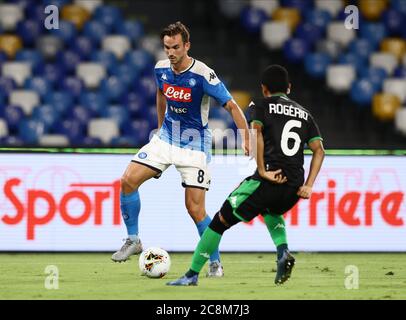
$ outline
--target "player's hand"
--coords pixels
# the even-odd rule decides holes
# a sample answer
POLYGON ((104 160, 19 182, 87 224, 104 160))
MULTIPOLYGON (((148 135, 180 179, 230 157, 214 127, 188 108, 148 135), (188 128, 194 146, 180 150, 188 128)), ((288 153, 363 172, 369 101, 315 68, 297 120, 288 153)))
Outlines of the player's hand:
POLYGON ((312 187, 304 185, 300 187, 297 193, 297 195, 301 198, 305 199, 309 199, 312 193, 312 187))
POLYGON ((286 176, 283 175, 282 170, 283 169, 279 169, 275 171, 267 171, 260 173, 261 177, 273 183, 278 184, 282 184, 287 182, 288 181, 286 177, 286 176))
POLYGON ((251 155, 251 151, 250 144, 249 140, 245 140, 244 138, 244 141, 242 143, 242 149, 244 153, 245 156, 247 156, 251 155))

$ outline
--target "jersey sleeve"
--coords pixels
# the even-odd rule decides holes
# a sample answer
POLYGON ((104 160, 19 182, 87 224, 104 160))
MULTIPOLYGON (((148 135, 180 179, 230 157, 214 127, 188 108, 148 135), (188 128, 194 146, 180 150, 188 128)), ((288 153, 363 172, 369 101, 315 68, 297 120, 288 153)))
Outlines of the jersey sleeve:
POLYGON ((256 104, 255 101, 252 101, 249 105, 249 117, 250 123, 255 122, 261 124, 263 127, 265 122, 264 110, 261 106, 256 104))
POLYGON ((220 80, 212 69, 206 68, 208 69, 204 72, 203 87, 203 92, 217 100, 218 103, 223 106, 230 100, 233 98, 225 86, 220 80))
POLYGON ((319 128, 314 119, 310 114, 309 116, 309 121, 308 123, 309 127, 308 132, 307 143, 311 143, 312 141, 319 140, 323 141, 323 139, 321 136, 321 134, 319 128))

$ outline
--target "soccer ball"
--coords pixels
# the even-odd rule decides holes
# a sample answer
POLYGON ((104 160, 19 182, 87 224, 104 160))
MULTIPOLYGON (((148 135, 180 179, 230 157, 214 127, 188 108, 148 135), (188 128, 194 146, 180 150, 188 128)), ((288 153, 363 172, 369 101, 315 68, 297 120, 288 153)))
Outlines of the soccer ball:
POLYGON ((153 278, 161 278, 165 276, 169 271, 171 263, 169 254, 164 250, 160 248, 156 247, 150 247, 142 252, 139 258, 139 267, 142 274, 148 277, 153 278))

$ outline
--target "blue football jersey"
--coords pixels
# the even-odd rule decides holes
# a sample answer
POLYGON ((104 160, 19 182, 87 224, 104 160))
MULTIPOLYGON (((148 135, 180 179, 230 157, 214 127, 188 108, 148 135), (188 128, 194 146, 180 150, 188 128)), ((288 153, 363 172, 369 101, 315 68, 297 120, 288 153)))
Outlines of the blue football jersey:
POLYGON ((205 152, 210 159, 211 144, 212 142, 211 134, 208 128, 208 117, 209 113, 210 97, 214 97, 221 106, 233 98, 224 85, 218 78, 213 70, 203 63, 197 60, 193 59, 191 66, 179 74, 175 74, 171 68, 169 59, 158 61, 155 67, 155 73, 157 85, 166 97, 167 105, 163 124, 159 132, 160 139, 178 147, 191 149, 205 152))

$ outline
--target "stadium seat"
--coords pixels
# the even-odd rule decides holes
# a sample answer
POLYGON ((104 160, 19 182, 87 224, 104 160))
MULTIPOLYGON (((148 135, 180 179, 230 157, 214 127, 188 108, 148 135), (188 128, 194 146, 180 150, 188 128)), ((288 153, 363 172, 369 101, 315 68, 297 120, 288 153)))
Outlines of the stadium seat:
POLYGON ((242 9, 245 7, 246 3, 242 1, 228 0, 218 1, 220 10, 226 17, 230 18, 234 18, 238 17, 242 9))
POLYGON ((1 28, 5 31, 12 31, 16 29, 17 23, 23 19, 24 15, 23 8, 16 4, 1 3, 3 4, 0 4, 0 24, 1 28))
POLYGON ((127 121, 128 122, 130 119, 130 114, 128 110, 122 106, 120 105, 111 105, 103 110, 102 117, 112 119, 118 124, 119 128, 123 127, 127 121))
POLYGON ((137 138, 133 136, 121 136, 117 137, 113 137, 110 144, 115 147, 136 147, 140 145, 141 144, 137 138))
POLYGON ((398 63, 398 61, 396 56, 390 53, 385 53, 379 52, 381 53, 373 53, 370 57, 370 62, 371 66, 379 67, 384 68, 388 75, 392 75, 398 63))
POLYGON ((320 40, 323 36, 324 31, 322 27, 317 26, 308 22, 306 22, 299 25, 296 30, 295 35, 297 38, 305 40, 310 46, 320 40))
POLYGON ((327 27, 327 33, 328 39, 332 40, 337 42, 344 47, 348 47, 347 46, 356 36, 355 30, 353 29, 347 29, 343 23, 341 21, 337 22, 333 21, 335 22, 330 22, 327 27))
POLYGON ((266 12, 267 11, 262 10, 264 9, 248 6, 242 10, 240 17, 240 22, 244 29, 250 33, 257 34, 261 30, 262 24, 263 24, 268 20, 268 16, 266 12))
POLYGON ((130 40, 134 47, 135 46, 136 46, 141 39, 143 38, 144 34, 144 29, 143 25, 140 21, 136 20, 123 20, 118 23, 116 27, 117 31, 117 33, 125 36, 130 40))
POLYGON ((80 105, 84 107, 88 110, 90 111, 92 117, 101 117, 104 111, 107 107, 107 99, 104 93, 102 92, 85 91, 80 95, 79 100, 80 105))
POLYGON ((18 86, 22 86, 27 78, 31 76, 31 67, 30 63, 24 62, 7 62, 2 65, 2 76, 12 78, 18 86))
POLYGON ((127 136, 131 136, 136 138, 138 140, 139 144, 143 144, 148 143, 151 130, 151 126, 148 120, 140 119, 136 119, 125 123, 122 128, 122 133, 127 136))
POLYGON ((319 40, 316 44, 316 51, 319 53, 326 54, 333 60, 337 59, 338 57, 343 51, 342 45, 339 43, 335 41, 327 39, 319 40))
POLYGON ((406 66, 406 54, 405 54, 402 59, 402 62, 403 66, 406 66))
POLYGON ((337 16, 337 15, 342 9, 344 5, 342 0, 315 0, 315 7, 318 9, 324 10, 328 11, 333 18, 337 16))
POLYGON ((63 67, 57 64, 47 63, 43 65, 42 65, 39 71, 38 69, 36 75, 39 76, 44 77, 47 81, 51 83, 53 87, 54 87, 61 82, 61 81, 65 76, 65 71, 63 67))
POLYGON ((70 77, 65 77, 60 84, 60 85, 59 89, 69 92, 75 98, 79 96, 83 90, 84 85, 82 80, 76 77, 68 76, 70 77))
POLYGON ((56 128, 55 129, 55 133, 64 135, 69 139, 70 143, 75 144, 79 141, 80 141, 84 138, 84 134, 85 128, 77 121, 73 119, 64 119, 64 120, 57 124, 56 128))
POLYGON ((404 135, 406 136, 406 107, 401 107, 403 108, 399 108, 396 112, 395 119, 395 125, 396 129, 404 135))
POLYGON ((92 53, 91 57, 91 61, 101 63, 105 67, 108 72, 114 72, 112 71, 116 69, 118 63, 116 58, 114 54, 111 52, 104 51, 100 50, 101 51, 96 51, 92 53))
POLYGON ((134 83, 139 79, 140 75, 140 73, 137 68, 135 68, 132 66, 125 63, 123 63, 119 65, 113 70, 112 71, 112 75, 117 77, 122 81, 128 86, 134 83))
POLYGON ((395 69, 394 73, 394 77, 402 78, 406 78, 406 66, 399 66, 395 69))
POLYGON ((78 105, 76 105, 68 112, 70 116, 70 118, 80 123, 81 125, 86 126, 92 118, 90 110, 82 106, 78 105))
POLYGON ((81 60, 87 59, 90 58, 91 53, 95 50, 94 47, 93 43, 90 38, 89 38, 85 36, 80 36, 75 38, 72 42, 71 46, 71 50, 72 50, 78 54, 81 58, 81 60))
POLYGON ((77 29, 81 30, 86 22, 90 19, 90 15, 89 11, 85 8, 79 5, 73 4, 67 4, 62 8, 61 13, 61 18, 74 24, 77 29))
POLYGON ((23 140, 16 136, 6 136, 0 139, 0 144, 3 146, 8 146, 13 147, 24 146, 24 144, 23 140))
POLYGON ((356 77, 356 72, 354 66, 350 65, 330 65, 327 69, 327 84, 329 88, 338 93, 348 91, 351 87, 352 83, 356 77))
POLYGON ((383 13, 383 15, 382 20, 389 34, 393 36, 401 36, 402 34, 402 30, 404 27, 404 21, 405 17, 403 13, 392 8, 391 8, 387 10, 383 13))
POLYGON ((392 121, 395 117, 396 112, 401 106, 400 99, 395 95, 382 93, 380 94, 376 94, 373 99, 373 108, 372 106, 373 115, 378 119, 382 121, 392 121))
POLYGON ((369 20, 376 20, 380 18, 386 6, 386 1, 384 0, 363 0, 359 2, 359 8, 362 15, 369 20))
POLYGON ((305 21, 310 24, 318 27, 323 29, 324 30, 330 22, 332 18, 330 12, 326 10, 320 9, 314 9, 312 10, 306 10, 305 13, 305 21))
POLYGON ((26 119, 28 120, 24 120, 19 124, 18 129, 18 131, 19 137, 23 140, 25 144, 30 145, 34 145, 38 144, 39 139, 45 132, 45 127, 44 123, 38 120, 26 119))
POLYGON ((368 60, 363 58, 360 56, 354 53, 347 53, 341 55, 338 60, 338 64, 349 64, 353 66, 358 74, 364 69, 365 69, 367 64, 368 60))
POLYGON ((73 145, 74 144, 81 147, 99 147, 103 146, 103 143, 101 139, 99 138, 86 136, 80 139, 73 141, 73 145))
POLYGON ((163 51, 163 46, 162 41, 159 36, 155 35, 147 35, 143 37, 142 38, 138 43, 138 47, 148 52, 153 55, 156 55, 158 52, 163 51))
POLYGON ((23 21, 20 21, 17 26, 17 30, 16 30, 18 35, 22 40, 25 46, 29 46, 33 45, 35 41, 41 34, 43 30, 43 28, 39 22, 34 20, 27 20, 23 21))
POLYGON ((51 29, 51 34, 55 35, 63 40, 65 44, 67 44, 75 38, 77 34, 77 32, 74 24, 68 21, 60 20, 59 23, 59 27, 56 29, 51 29))
POLYGON ((387 30, 384 24, 379 22, 375 22, 377 23, 364 23, 360 24, 360 28, 359 33, 361 37, 361 38, 366 39, 372 44, 374 48, 378 46, 378 45, 387 35, 387 30))
POLYGON ((108 31, 109 32, 113 31, 117 22, 117 25, 119 21, 123 20, 120 10, 115 6, 103 5, 99 6, 98 6, 94 12, 93 17, 96 20, 100 22, 106 26, 108 31))
POLYGON ((367 39, 357 38, 352 41, 349 46, 349 52, 356 54, 366 59, 373 53, 374 49, 372 45, 367 39))
POLYGON ((374 95, 377 91, 377 89, 373 82, 371 81, 367 78, 362 78, 360 79, 355 81, 351 87, 351 91, 350 93, 351 99, 357 103, 358 105, 365 106, 370 106, 374 95))
POLYGON ((18 126, 25 117, 25 114, 23 110, 20 106, 12 105, 7 105, 4 109, 4 118, 7 123, 7 124, 9 131, 17 132, 16 131, 18 127, 18 126))
POLYGON ((73 108, 74 101, 74 97, 69 93, 71 92, 59 91, 52 91, 45 96, 44 101, 45 104, 50 105, 55 109, 61 118, 64 117, 71 108, 73 108))
POLYGON ((284 44, 290 37, 290 31, 289 27, 286 23, 277 21, 268 21, 262 25, 261 36, 263 42, 267 45, 269 49, 278 49, 282 48, 284 44))
POLYGON ((87 88, 93 89, 98 87, 100 83, 101 80, 106 76, 106 72, 105 67, 101 64, 99 63, 85 62, 77 65, 76 70, 76 76, 81 79, 83 80, 84 84, 87 88))
POLYGON ((101 82, 100 88, 102 92, 104 92, 109 102, 118 102, 126 92, 127 88, 124 82, 117 77, 115 76, 110 76, 112 77, 104 78, 101 82))
POLYGON ((64 68, 64 70, 68 73, 74 74, 76 71, 77 65, 81 62, 81 58, 79 54, 71 50, 64 50, 66 51, 62 51, 57 54, 57 62, 60 68, 64 68))
POLYGON ((274 10, 272 14, 272 19, 275 21, 283 22, 287 23, 291 31, 293 32, 301 21, 300 11, 296 8, 287 8, 279 7, 274 10))
POLYGON ((383 85, 383 92, 386 93, 395 95, 400 99, 401 103, 402 103, 406 102, 406 79, 392 78, 388 78, 384 80, 383 85))
POLYGON ((155 101, 156 97, 156 85, 155 78, 152 76, 144 76, 140 78, 140 79, 133 87, 135 92, 138 93, 142 92, 146 100, 147 105, 148 104, 153 104, 157 101, 155 101))
POLYGON ((43 55, 45 59, 50 60, 54 58, 61 49, 62 51, 63 45, 63 41, 59 38, 57 36, 53 35, 46 34, 41 36, 37 39, 36 40, 36 49, 43 55))
POLYGON ((294 0, 280 0, 281 7, 284 7, 295 8, 299 10, 299 12, 304 12, 312 8, 313 6, 313 5, 312 1, 294 0))
POLYGON ((24 87, 25 89, 34 91, 38 93, 41 98, 42 98, 48 94, 52 89, 52 87, 50 83, 46 78, 42 77, 31 77, 33 78, 28 78, 25 82, 24 87))
POLYGON ((26 62, 30 64, 32 72, 34 73, 41 69, 43 62, 44 64, 43 59, 41 55, 38 51, 34 50, 30 50, 24 49, 16 53, 15 60, 19 62, 26 62))
POLYGON ((124 58, 126 64, 128 64, 135 68, 140 72, 147 70, 153 70, 155 63, 154 58, 150 52, 146 51, 147 50, 138 49, 127 52, 124 58))
POLYGON ((391 7, 396 10, 402 13, 402 14, 406 14, 406 2, 403 0, 391 0, 391 7))
POLYGON ((310 53, 306 55, 305 60, 305 69, 307 73, 311 76, 315 78, 322 78, 325 76, 327 68, 329 65, 331 60, 330 56, 325 53, 310 53))
POLYGON ((17 105, 21 107, 26 115, 31 115, 32 111, 35 106, 39 105, 40 101, 40 97, 37 92, 30 90, 15 90, 10 93, 9 98, 9 103, 13 105, 17 105))
POLYGON ((17 36, 13 35, 3 34, 4 35, 0 35, 0 52, 3 51, 10 58, 14 58, 15 54, 23 47, 23 44, 21 38, 17 36))
POLYGON ((285 43, 284 48, 284 52, 285 56, 290 62, 295 63, 301 62, 304 58, 308 52, 309 50, 308 42, 302 39, 296 38, 292 38, 285 43))
POLYGON ((69 146, 69 140, 65 135, 59 134, 45 134, 39 137, 39 145, 45 147, 65 147, 69 146))
POLYGON ((93 119, 89 121, 88 126, 88 136, 90 137, 99 138, 104 144, 108 144, 111 140, 114 136, 115 137, 119 136, 119 129, 118 125, 115 120, 107 119, 99 118, 101 119, 93 119))
POLYGON ((261 0, 250 0, 250 4, 252 7, 264 10, 267 14, 269 16, 271 16, 274 10, 279 7, 279 1, 277 0, 269 0, 265 1, 261 0))
POLYGON ((31 120, 32 119, 41 121, 44 125, 47 132, 54 129, 60 117, 60 115, 54 106, 48 105, 42 105, 33 109, 31 120))
POLYGON ((123 97, 120 101, 120 103, 129 111, 131 119, 136 119, 147 118, 148 114, 147 110, 145 106, 147 105, 146 102, 145 97, 142 93, 138 93, 132 92, 131 91, 123 97))
POLYGON ((7 123, 4 119, 0 118, 0 138, 4 138, 2 137, 8 136, 9 132, 7 123))
POLYGON ((371 66, 362 70, 360 76, 362 78, 366 78, 373 83, 377 91, 380 91, 382 87, 384 79, 387 77, 387 73, 385 69, 371 66))
POLYGON ((83 30, 83 35, 87 37, 92 41, 95 46, 98 46, 102 39, 108 34, 108 30, 107 27, 100 22, 98 21, 91 20, 86 23, 83 30))
POLYGON ((399 61, 403 58, 402 57, 406 54, 406 40, 398 38, 385 38, 381 43, 381 51, 391 53, 397 57, 399 61))
POLYGON ((112 52, 116 57, 119 60, 121 60, 127 52, 131 49, 131 45, 130 41, 127 36, 119 35, 110 35, 103 38, 102 43, 102 48, 103 50, 112 52))
POLYGON ((74 4, 75 4, 84 8, 90 13, 92 14, 95 10, 95 9, 103 4, 103 0, 74 0, 74 4))
POLYGON ((2 76, 4 77, 0 77, 0 93, 1 91, 4 95, 8 96, 12 90, 13 91, 16 87, 16 84, 14 80, 12 78, 2 76))

